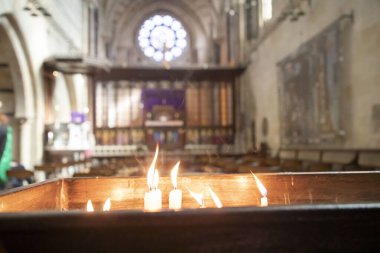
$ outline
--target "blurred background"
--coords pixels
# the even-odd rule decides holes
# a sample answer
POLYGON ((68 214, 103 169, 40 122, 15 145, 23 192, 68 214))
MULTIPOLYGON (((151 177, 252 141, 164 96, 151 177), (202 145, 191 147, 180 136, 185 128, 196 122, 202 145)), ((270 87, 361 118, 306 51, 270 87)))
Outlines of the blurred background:
POLYGON ((38 182, 51 178, 94 176, 144 176, 153 156, 156 143, 160 146, 158 168, 163 176, 181 159, 181 174, 212 173, 284 172, 375 170, 380 168, 380 0, 113 0, 0 0, 0 184, 2 189, 38 182))

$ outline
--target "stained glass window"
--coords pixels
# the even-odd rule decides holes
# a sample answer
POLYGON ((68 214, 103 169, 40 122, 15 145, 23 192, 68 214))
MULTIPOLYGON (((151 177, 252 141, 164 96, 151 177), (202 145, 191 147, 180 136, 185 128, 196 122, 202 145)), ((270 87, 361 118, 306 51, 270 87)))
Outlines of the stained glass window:
POLYGON ((138 34, 139 45, 145 56, 149 57, 158 62, 165 60, 170 61, 182 55, 183 52, 187 46, 187 33, 181 22, 169 15, 154 15, 143 22, 138 34))

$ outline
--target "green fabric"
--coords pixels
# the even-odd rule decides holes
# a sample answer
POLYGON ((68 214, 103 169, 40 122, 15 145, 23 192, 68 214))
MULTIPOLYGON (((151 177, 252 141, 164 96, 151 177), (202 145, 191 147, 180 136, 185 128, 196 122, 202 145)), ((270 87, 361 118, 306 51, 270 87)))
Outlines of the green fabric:
POLYGON ((6 182, 7 180, 7 173, 6 175, 7 170, 9 170, 12 159, 12 129, 9 127, 7 127, 7 137, 5 146, 3 154, 0 161, 0 182, 6 182))

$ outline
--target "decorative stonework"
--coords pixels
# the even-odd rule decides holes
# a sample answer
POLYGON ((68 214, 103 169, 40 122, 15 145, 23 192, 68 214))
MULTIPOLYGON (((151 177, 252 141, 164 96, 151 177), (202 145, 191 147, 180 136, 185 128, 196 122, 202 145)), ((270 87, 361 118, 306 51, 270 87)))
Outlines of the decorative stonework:
POLYGON ((187 33, 181 22, 175 18, 170 15, 154 15, 144 21, 139 31, 138 36, 139 45, 145 56, 159 62, 164 60, 169 62, 176 58, 180 57, 187 46, 187 33))

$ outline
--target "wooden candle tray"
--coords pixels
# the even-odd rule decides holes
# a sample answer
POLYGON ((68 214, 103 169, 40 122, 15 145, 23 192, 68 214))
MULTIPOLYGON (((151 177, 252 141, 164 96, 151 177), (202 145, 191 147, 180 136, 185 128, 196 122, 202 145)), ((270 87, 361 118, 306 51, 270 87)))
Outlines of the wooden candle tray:
POLYGON ((0 195, 0 252, 29 252, 212 252, 380 252, 378 232, 380 228, 380 172, 360 172, 358 173, 301 173, 261 174, 257 175, 268 190, 269 207, 259 207, 261 196, 251 174, 208 175, 180 177, 178 187, 183 190, 183 210, 173 211, 168 209, 168 196, 172 187, 169 178, 160 178, 159 188, 163 191, 163 210, 156 212, 143 212, 143 197, 147 189, 146 178, 82 178, 54 180, 5 192, 0 195), (211 208, 199 209, 198 205, 186 189, 204 193, 206 206, 211 208), (211 187, 225 206, 221 209, 213 208, 214 204, 206 188, 211 187), (107 197, 111 198, 111 212, 101 212, 102 206, 107 197), (85 209, 88 198, 92 200, 96 211, 88 214, 85 209))

